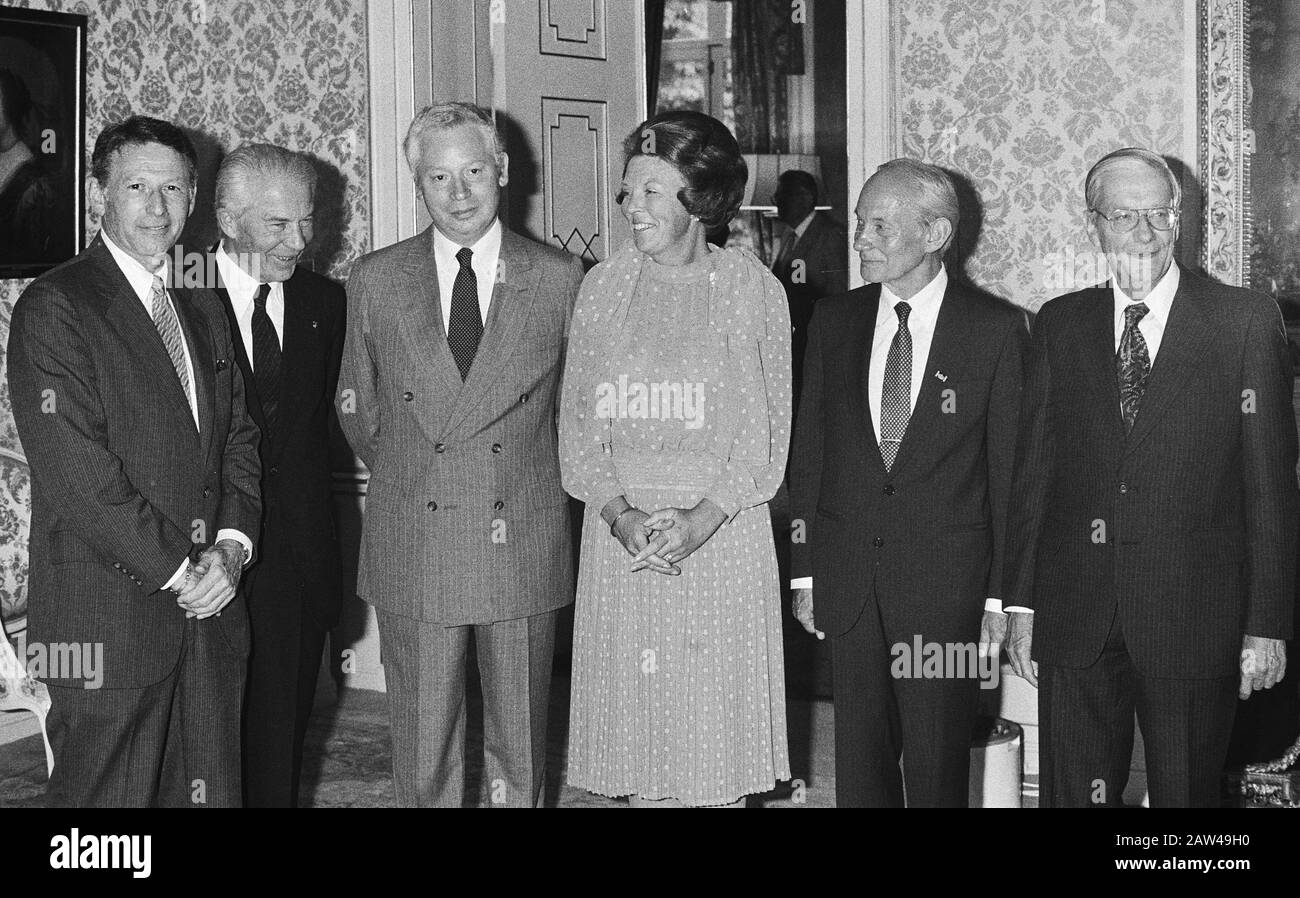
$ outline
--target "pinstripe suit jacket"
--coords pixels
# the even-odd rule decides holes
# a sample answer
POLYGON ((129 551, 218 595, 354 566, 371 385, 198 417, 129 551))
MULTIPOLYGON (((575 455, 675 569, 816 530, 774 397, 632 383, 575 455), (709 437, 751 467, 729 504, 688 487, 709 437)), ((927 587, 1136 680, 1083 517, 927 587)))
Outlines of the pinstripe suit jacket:
POLYGON ((468 378, 463 383, 449 349, 441 314, 431 229, 364 257, 355 266, 348 283, 347 333, 337 399, 340 423, 354 450, 370 469, 357 591, 370 604, 395 614, 450 625, 478 624, 513 619, 557 609, 573 601, 573 568, 567 497, 560 484, 555 417, 557 395, 571 315, 584 270, 577 258, 504 230, 496 283, 481 343, 468 378))
POLYGON ((1266 296, 1212 282, 1184 270, 1132 432, 1127 434, 1120 412, 1115 353, 1112 291, 1105 285, 1050 300, 1036 318, 1018 442, 1005 602, 1035 609, 1033 655, 1036 660, 1070 668, 1088 667, 1100 656, 1117 607, 1128 652, 1139 671, 1153 677, 1194 678, 1230 676, 1236 667, 1243 634, 1287 639, 1292 635, 1297 514, 1297 439, 1292 400, 1292 370, 1277 303, 1266 296))
MULTIPOLYGON (((260 516, 258 432, 248 415, 224 309, 211 290, 171 290, 192 361, 201 428, 196 432, 189 404, 155 325, 101 238, 88 249, 30 284, 15 305, 8 344, 8 375, 16 423, 33 474, 30 557, 31 633, 34 641, 103 643, 105 688, 139 688, 159 681, 176 667, 186 618, 171 594, 160 591, 186 555, 209 544, 223 527, 256 535, 260 516)), ((236 599, 217 617, 198 623, 222 631, 235 652, 248 652, 248 624, 242 600, 236 599)))

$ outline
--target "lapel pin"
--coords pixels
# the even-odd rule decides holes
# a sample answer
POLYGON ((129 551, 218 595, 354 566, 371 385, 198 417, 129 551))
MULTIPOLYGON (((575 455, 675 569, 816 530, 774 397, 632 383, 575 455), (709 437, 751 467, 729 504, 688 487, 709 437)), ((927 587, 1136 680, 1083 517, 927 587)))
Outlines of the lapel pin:
POLYGON ((314 329, 318 328, 318 321, 313 319, 310 323, 311 328, 314 329))
POLYGON ((934 376, 942 382, 946 382, 949 378, 940 370, 936 370, 934 376))
POLYGON ((219 372, 225 370, 228 363, 226 359, 222 358, 216 360, 216 370, 219 372))

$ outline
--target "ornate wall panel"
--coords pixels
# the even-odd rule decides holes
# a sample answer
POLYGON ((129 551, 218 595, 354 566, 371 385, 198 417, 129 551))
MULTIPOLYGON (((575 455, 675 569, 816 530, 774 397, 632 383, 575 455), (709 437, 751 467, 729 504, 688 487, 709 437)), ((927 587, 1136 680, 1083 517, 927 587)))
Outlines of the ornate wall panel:
POLYGON ((605 43, 605 0, 539 0, 540 50, 541 54, 603 60, 606 58, 605 43))
POLYGON ((607 141, 607 106, 604 102, 545 97, 542 101, 543 167, 545 184, 544 215, 547 240, 592 262, 605 258, 610 251, 606 199, 609 195, 607 141))

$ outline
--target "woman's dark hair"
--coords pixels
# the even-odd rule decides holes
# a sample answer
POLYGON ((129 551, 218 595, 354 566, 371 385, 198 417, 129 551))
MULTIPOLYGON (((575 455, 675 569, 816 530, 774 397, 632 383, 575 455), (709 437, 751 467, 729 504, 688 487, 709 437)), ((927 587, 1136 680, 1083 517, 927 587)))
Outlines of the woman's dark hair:
POLYGON ((106 127, 97 138, 92 155, 91 175, 102 185, 108 182, 111 156, 127 145, 139 145, 157 143, 174 150, 186 160, 192 186, 195 180, 197 165, 197 153, 188 136, 177 126, 159 119, 142 116, 133 116, 123 121, 106 127))
MULTIPOLYGON (((640 125, 624 139, 625 171, 628 162, 635 156, 657 156, 672 164, 681 174, 687 185, 678 193, 678 199, 690 214, 697 216, 707 231, 726 225, 737 212, 743 198, 749 172, 735 137, 720 121, 703 113, 691 111, 671 111, 658 114, 640 125)), ((619 203, 625 198, 620 192, 619 203)))
POLYGON ((23 125, 32 109, 32 102, 30 94, 23 79, 8 68, 0 67, 0 102, 6 119, 14 130, 20 133, 23 125))

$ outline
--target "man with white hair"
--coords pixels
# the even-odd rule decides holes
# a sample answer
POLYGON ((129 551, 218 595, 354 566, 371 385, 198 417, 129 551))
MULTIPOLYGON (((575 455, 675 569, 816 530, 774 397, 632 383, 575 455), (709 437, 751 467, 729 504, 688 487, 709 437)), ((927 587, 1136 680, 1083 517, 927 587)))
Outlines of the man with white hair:
POLYGON ((1000 602, 1005 535, 1026 334, 1022 313, 950 280, 942 260, 956 233, 960 213, 952 180, 942 168, 900 158, 882 165, 860 191, 854 245, 867 286, 816 303, 809 330, 803 389, 791 456, 793 614, 810 633, 831 637, 835 714, 836 806, 903 807, 911 807, 965 806, 968 800, 969 754, 981 672, 994 665, 1006 620, 1000 602), (937 646, 951 670, 911 656, 924 646, 937 646))
POLYGON ((1020 609, 1011 615, 1007 648, 1015 671, 1039 686, 1042 806, 1118 806, 1127 783, 1136 718, 1142 729, 1150 803, 1157 807, 1216 806, 1237 700, 1279 682, 1285 671, 1285 641, 1292 634, 1297 516, 1297 441, 1292 401, 1292 372, 1280 310, 1272 298, 1201 278, 1174 262, 1182 192, 1164 159, 1149 150, 1124 147, 1097 161, 1085 180, 1088 232, 1112 272, 1111 282, 1050 300, 1037 315, 1022 411, 1007 568, 1007 599, 1020 609))
POLYGON ((463 790, 466 662, 473 635, 484 701, 485 787, 491 806, 531 807, 540 803, 545 768, 547 707, 557 612, 575 599, 568 501, 560 481, 555 408, 571 314, 584 269, 577 258, 512 233, 497 218, 500 190, 508 181, 508 160, 490 112, 467 103, 439 103, 416 115, 404 145, 418 191, 434 223, 423 233, 361 258, 348 281, 348 331, 337 401, 340 422, 352 446, 370 470, 357 591, 377 612, 392 728, 394 781, 401 806, 461 806, 463 790))
MULTIPOLYGON (((345 331, 346 298, 341 286, 299 264, 314 235, 315 168, 305 156, 271 144, 247 144, 226 155, 218 172, 215 206, 222 239, 212 256, 221 282, 218 289, 235 338, 235 357, 246 383, 249 411, 260 430, 262 516, 258 561, 243 579, 252 635, 243 708, 242 749, 243 800, 250 807, 297 807, 302 751, 327 633, 337 623, 341 602, 341 566, 330 489, 329 423, 345 331)), ((239 707, 226 705, 228 713, 239 714, 239 707)))

